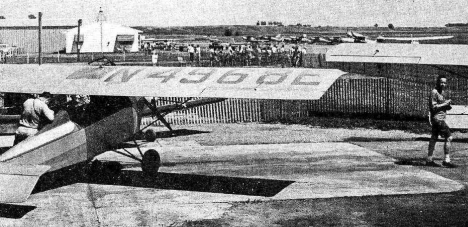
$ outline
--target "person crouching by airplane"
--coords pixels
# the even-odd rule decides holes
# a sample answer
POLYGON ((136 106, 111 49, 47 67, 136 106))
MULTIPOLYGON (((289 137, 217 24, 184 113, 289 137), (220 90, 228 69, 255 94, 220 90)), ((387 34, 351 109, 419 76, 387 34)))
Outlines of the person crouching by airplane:
POLYGON ((454 168, 457 166, 451 162, 449 152, 450 154, 450 150, 452 138, 450 130, 448 126, 445 121, 446 117, 446 111, 451 109, 451 100, 446 98, 446 93, 447 79, 445 76, 439 75, 437 79, 436 86, 431 92, 429 99, 430 121, 432 126, 432 130, 428 150, 428 154, 426 164, 427 166, 440 167, 440 165, 433 160, 433 154, 438 137, 440 135, 444 137, 444 151, 445 157, 442 165, 449 168, 454 168))
POLYGON ((52 97, 52 96, 49 92, 45 92, 40 94, 38 98, 30 98, 26 100, 23 104, 23 111, 21 115, 18 128, 15 133, 15 137, 14 144, 15 145, 29 137, 35 135, 46 123, 54 121, 54 111, 49 108, 48 104, 52 97))

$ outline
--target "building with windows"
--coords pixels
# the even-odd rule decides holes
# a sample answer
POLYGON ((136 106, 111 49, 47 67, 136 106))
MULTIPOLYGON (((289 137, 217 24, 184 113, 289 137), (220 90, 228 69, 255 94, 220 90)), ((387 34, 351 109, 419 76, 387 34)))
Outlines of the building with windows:
POLYGON ((91 24, 82 26, 80 29, 80 34, 78 38, 78 27, 71 29, 66 32, 66 53, 75 53, 78 45, 81 53, 98 52, 137 52, 139 49, 139 43, 140 37, 139 33, 142 33, 142 31, 121 25, 110 23, 105 21, 99 22, 91 24))

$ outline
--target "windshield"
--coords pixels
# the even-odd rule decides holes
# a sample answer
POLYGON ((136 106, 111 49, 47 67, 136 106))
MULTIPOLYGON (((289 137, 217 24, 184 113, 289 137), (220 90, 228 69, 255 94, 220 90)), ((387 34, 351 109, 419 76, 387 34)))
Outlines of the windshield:
POLYGON ((83 96, 73 97, 67 104, 65 108, 69 115, 71 120, 76 123, 82 127, 86 127, 111 115, 126 107, 131 107, 132 103, 128 97, 101 96, 83 96))

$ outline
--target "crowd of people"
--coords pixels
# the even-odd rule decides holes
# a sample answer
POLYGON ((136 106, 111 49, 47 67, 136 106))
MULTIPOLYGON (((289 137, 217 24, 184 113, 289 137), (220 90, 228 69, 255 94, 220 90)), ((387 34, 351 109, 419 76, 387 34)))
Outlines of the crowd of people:
POLYGON ((140 51, 144 52, 148 55, 157 50, 159 50, 172 51, 176 49, 176 47, 175 43, 169 42, 160 43, 152 42, 153 43, 145 42, 147 43, 142 43, 140 47, 140 51))
MULTIPOLYGON (((305 56, 307 52, 307 48, 303 45, 298 45, 298 44, 286 47, 284 44, 264 44, 262 45, 257 43, 235 44, 220 45, 220 44, 213 43, 207 47, 203 47, 198 44, 181 44, 179 50, 189 54, 187 61, 190 65, 195 66, 230 67, 228 66, 255 66, 278 65, 285 67, 305 67, 305 56)), ((156 54, 158 50, 167 50, 172 51, 178 49, 173 45, 168 45, 161 49, 154 43, 144 43, 141 48, 147 54, 156 54)))
MULTIPOLYGON (((284 67, 304 67, 305 55, 307 52, 306 47, 298 45, 292 46, 292 48, 286 48, 284 44, 280 45, 272 44, 262 46, 257 44, 256 45, 248 44, 242 44, 240 45, 236 45, 218 46, 210 45, 207 52, 206 57, 202 59, 201 55, 202 55, 201 51, 195 51, 196 59, 199 62, 205 59, 209 61, 209 66, 216 66, 220 67, 225 66, 249 66, 281 65, 284 67)), ((192 63, 194 58, 189 58, 192 63)))

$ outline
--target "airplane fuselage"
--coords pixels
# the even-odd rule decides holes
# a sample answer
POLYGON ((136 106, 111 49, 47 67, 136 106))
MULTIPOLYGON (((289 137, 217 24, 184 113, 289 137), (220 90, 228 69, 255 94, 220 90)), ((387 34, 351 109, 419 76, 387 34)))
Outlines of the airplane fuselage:
POLYGON ((95 103, 91 103, 87 110, 81 115, 81 119, 69 119, 67 114, 62 112, 52 124, 57 124, 52 127, 45 128, 36 135, 25 140, 10 149, 0 156, 0 162, 11 164, 24 165, 46 165, 51 167, 51 171, 89 160, 97 155, 106 151, 117 147, 117 145, 129 139, 139 130, 140 118, 136 106, 136 102, 132 102, 128 97, 118 97, 119 101, 126 100, 121 106, 109 106, 116 104, 105 100, 116 99, 116 98, 101 97, 95 103), (81 122, 81 126, 74 122, 81 122))

